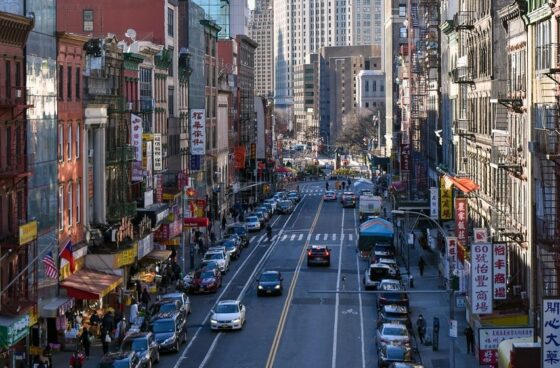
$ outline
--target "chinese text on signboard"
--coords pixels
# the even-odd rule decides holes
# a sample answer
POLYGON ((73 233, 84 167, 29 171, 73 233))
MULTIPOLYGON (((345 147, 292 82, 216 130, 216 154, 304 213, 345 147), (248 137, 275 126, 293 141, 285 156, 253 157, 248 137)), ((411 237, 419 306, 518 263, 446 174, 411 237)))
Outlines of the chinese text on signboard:
POLYGON ((162 158, 163 160, 162 149, 162 138, 161 134, 158 133, 153 135, 153 153, 154 167, 154 171, 159 171, 163 170, 163 163, 162 158))
POLYGON ((445 221, 446 220, 452 220, 452 208, 453 204, 452 199, 452 190, 451 186, 446 186, 446 182, 443 176, 440 179, 440 219, 445 221))
POLYGON ((436 220, 438 220, 439 216, 439 189, 436 187, 431 187, 430 190, 430 217, 436 220))
POLYGON ((507 246, 505 242, 503 243, 493 243, 493 280, 493 298, 496 300, 501 300, 506 299, 507 294, 506 290, 507 286, 506 271, 506 267, 507 253, 506 255, 507 246))
POLYGON ((191 155, 205 155, 205 139, 206 135, 205 126, 205 109, 192 109, 190 115, 190 129, 191 129, 190 133, 191 137, 190 141, 191 147, 191 155))
POLYGON ((468 235, 467 225, 468 215, 467 208, 468 204, 466 198, 456 198, 455 201, 456 231, 456 235, 460 244, 467 247, 468 235))
POLYGON ((492 258, 492 245, 488 243, 474 243, 471 249, 471 259, 472 265, 471 274, 472 278, 471 282, 472 286, 471 302, 473 314, 492 314, 492 258))
POLYGON ((542 322, 542 336, 543 340, 542 357, 542 361, 541 368, 555 368, 559 366, 560 362, 560 298, 552 299, 545 298, 547 299, 543 299, 542 306, 543 315, 542 322))
POLYGON ((449 274, 450 276, 457 267, 457 252, 458 248, 457 239, 456 237, 447 237, 446 242, 447 240, 447 250, 449 266, 449 274))
POLYGON ((479 363, 482 365, 495 365, 498 361, 498 347, 499 343, 506 339, 527 338, 531 338, 533 335, 533 328, 517 327, 513 327, 509 328, 479 328, 479 363))

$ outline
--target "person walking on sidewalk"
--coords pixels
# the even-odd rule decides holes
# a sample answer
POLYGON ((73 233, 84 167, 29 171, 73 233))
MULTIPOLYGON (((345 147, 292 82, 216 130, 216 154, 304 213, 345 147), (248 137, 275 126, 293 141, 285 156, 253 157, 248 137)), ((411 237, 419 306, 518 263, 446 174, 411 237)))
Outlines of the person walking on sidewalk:
POLYGON ((416 324, 418 335, 421 343, 424 344, 425 335, 426 331, 426 324, 425 319, 424 319, 422 314, 419 314, 416 324))
POLYGON ((222 217, 222 221, 221 223, 222 227, 222 231, 225 231, 227 223, 227 220, 225 214, 222 217))
POLYGON ((80 336, 81 343, 84 349, 84 351, 86 359, 89 359, 91 342, 90 340, 91 336, 87 327, 84 327, 80 336))
POLYGON ((423 276, 425 266, 425 262, 421 256, 418 263, 418 265, 421 277, 422 276, 423 276))
POLYGON ((467 353, 474 353, 474 332, 470 325, 469 325, 465 328, 464 332, 465 338, 466 336, 467 349, 467 353))
POLYGON ((105 330, 101 338, 102 340, 103 353, 106 354, 108 353, 109 349, 109 345, 111 342, 111 337, 109 333, 109 331, 105 330))

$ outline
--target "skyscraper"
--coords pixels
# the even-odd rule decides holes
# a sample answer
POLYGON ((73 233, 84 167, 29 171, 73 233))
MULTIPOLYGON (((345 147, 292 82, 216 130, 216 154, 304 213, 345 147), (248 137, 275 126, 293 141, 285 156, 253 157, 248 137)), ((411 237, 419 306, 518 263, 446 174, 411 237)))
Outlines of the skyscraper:
POLYGON ((248 0, 192 0, 198 5, 203 8, 208 18, 214 20, 221 29, 217 38, 224 39, 234 38, 237 35, 248 35, 249 13, 248 0))
POLYGON ((249 34, 252 40, 256 41, 258 45, 255 57, 255 96, 261 96, 268 97, 273 95, 274 68, 273 57, 274 47, 274 39, 272 30, 273 24, 273 15, 272 0, 256 0, 255 8, 252 12, 249 28, 249 34))
POLYGON ((355 14, 352 18, 352 27, 351 36, 353 41, 353 45, 372 45, 381 46, 383 45, 384 23, 384 0, 355 0, 352 5, 352 14, 355 14))

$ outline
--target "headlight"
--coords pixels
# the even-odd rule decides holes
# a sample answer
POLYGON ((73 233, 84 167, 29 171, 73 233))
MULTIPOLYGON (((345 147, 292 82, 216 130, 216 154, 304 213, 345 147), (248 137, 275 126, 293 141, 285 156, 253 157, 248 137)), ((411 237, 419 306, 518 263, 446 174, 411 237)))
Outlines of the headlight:
POLYGON ((214 319, 212 319, 210 320, 211 324, 215 324, 219 322, 218 321, 214 319))
POLYGON ((236 323, 240 323, 241 322, 240 318, 236 318, 238 319, 231 320, 233 321, 231 322, 235 324, 236 323))
POLYGON ((263 286, 262 285, 258 285, 258 289, 262 290, 263 288, 263 286))
POLYGON ((276 285, 275 288, 276 289, 280 289, 281 286, 280 285, 276 285))

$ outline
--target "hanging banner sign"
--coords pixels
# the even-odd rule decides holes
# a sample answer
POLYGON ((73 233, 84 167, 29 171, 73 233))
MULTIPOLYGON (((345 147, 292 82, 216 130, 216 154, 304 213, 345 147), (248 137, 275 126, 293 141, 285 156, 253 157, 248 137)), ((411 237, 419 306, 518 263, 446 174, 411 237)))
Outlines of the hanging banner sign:
POLYGON ((131 117, 131 143, 134 148, 135 156, 135 161, 142 161, 142 153, 143 149, 142 144, 142 137, 143 131, 142 120, 139 116, 132 114, 131 117))
POLYGON ((507 297, 507 278, 506 274, 507 260, 507 243, 503 242, 498 242, 493 244, 493 298, 496 300, 505 300, 507 297))
POLYGON ((472 261, 471 274, 472 278, 471 280, 472 290, 471 298, 472 314, 491 314, 493 310, 492 287, 492 244, 488 243, 475 243, 471 249, 471 263, 472 261))
POLYGON ((449 266, 449 275, 450 277, 457 268, 457 261, 458 243, 458 239, 455 237, 447 237, 447 251, 449 266))
POLYGON ((483 243, 487 242, 487 229, 485 228, 475 228, 473 229, 474 241, 476 243, 483 243))
POLYGON ((445 221, 451 220, 453 215, 452 213, 453 205, 452 196, 453 198, 452 191, 452 187, 446 185, 445 177, 441 176, 440 179, 440 220, 445 221))
POLYGON ((461 245, 467 246, 468 238, 468 232, 467 228, 468 218, 468 213, 467 209, 468 203, 466 198, 455 198, 455 209, 456 231, 456 235, 461 245))
POLYGON ((439 220, 439 189, 436 187, 431 187, 430 190, 430 217, 435 220, 439 220))
POLYGON ((478 332, 479 334, 479 363, 482 365, 494 365, 498 363, 498 347, 501 341, 520 338, 533 338, 533 328, 525 327, 509 327, 507 328, 479 328, 478 332))
POLYGON ((158 133, 153 135, 153 153, 154 167, 154 171, 162 171, 163 169, 163 163, 162 142, 162 138, 161 134, 158 133))
POLYGON ((191 155, 205 155, 205 140, 206 136, 205 125, 205 109, 192 109, 190 115, 190 133, 191 137, 190 142, 191 146, 191 155))

